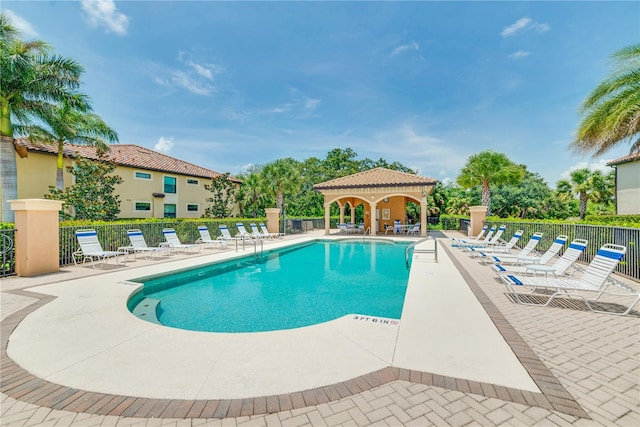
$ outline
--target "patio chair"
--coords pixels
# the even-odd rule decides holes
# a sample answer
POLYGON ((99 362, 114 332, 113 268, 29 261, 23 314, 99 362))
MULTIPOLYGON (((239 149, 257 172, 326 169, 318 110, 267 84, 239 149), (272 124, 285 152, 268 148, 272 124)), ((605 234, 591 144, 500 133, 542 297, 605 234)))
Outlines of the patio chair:
POLYGON ((252 236, 258 239, 262 239, 266 238, 266 236, 262 234, 255 223, 250 223, 251 233, 252 236))
POLYGON ((200 251, 202 246, 197 244, 183 244, 179 239, 176 232, 174 228, 164 228, 163 233, 166 240, 165 245, 173 250, 177 251, 181 251, 187 252, 191 250, 196 251, 200 251))
POLYGON ((394 224, 393 229, 394 234, 398 234, 403 232, 403 228, 400 220, 394 220, 394 224))
MULTIPOLYGON (((517 264, 521 265, 528 264, 545 264, 551 260, 557 254, 567 241, 568 236, 564 235, 558 235, 554 242, 546 252, 542 255, 532 255, 531 252, 535 252, 535 248, 540 240, 535 234, 525 247, 517 253, 501 254, 495 254, 488 253, 485 258, 481 258, 480 261, 482 263, 486 261, 495 264, 517 264)), ((571 244, 587 246, 588 241, 583 239, 576 239, 571 244)), ((580 249, 576 245, 571 249, 580 249)), ((543 234, 539 233, 540 237, 543 234)))
POLYGON ((494 263, 509 262, 513 262, 514 259, 528 256, 533 251, 540 241, 543 235, 541 232, 535 232, 532 236, 527 244, 520 251, 507 253, 496 247, 490 248, 483 248, 473 247, 469 248, 473 256, 480 257, 480 263, 489 262, 494 263))
POLYGON ((579 299, 583 301, 589 310, 600 313, 623 315, 628 314, 631 310, 640 300, 640 292, 609 277, 613 271, 625 255, 627 248, 616 244, 605 244, 599 250, 582 275, 579 279, 551 278, 505 274, 500 276, 508 291, 517 303, 527 305, 547 306, 555 299, 560 296, 572 299, 579 299), (604 294, 620 297, 628 297, 633 298, 633 302, 622 312, 613 312, 600 310, 591 303, 597 302, 604 294), (554 291, 545 303, 538 303, 533 299, 523 297, 516 289, 530 289, 530 295, 541 289, 554 291), (595 294, 594 298, 586 298, 591 294, 595 294), (608 289, 613 286, 613 290, 608 289))
POLYGON ((259 226, 263 235, 267 237, 276 238, 278 238, 284 235, 283 233, 273 233, 269 232, 265 224, 263 223, 259 223, 259 226))
POLYGON ((420 235, 421 222, 420 224, 419 222, 415 224, 410 228, 408 229, 407 234, 414 235, 420 235))
POLYGON ((485 250, 477 248, 471 248, 471 256, 475 257, 480 256, 486 256, 487 253, 509 253, 515 246, 522 236, 524 232, 523 230, 517 230, 509 241, 502 245, 497 245, 493 247, 489 248, 485 250))
MULTIPOLYGON (((550 272, 554 277, 566 275, 569 276, 577 269, 573 268, 570 275, 569 270, 583 253, 589 241, 582 239, 576 239, 570 243, 568 248, 564 253, 554 264, 546 265, 557 252, 550 249, 535 261, 525 265, 515 265, 507 266, 500 264, 493 265, 492 267, 498 274, 523 273, 532 275, 543 274, 547 277, 550 272)), ((535 259, 535 257, 525 257, 531 259, 535 259)), ((558 246, 563 246, 564 242, 562 245, 558 244, 558 246)))
POLYGON ((236 225, 238 232, 235 238, 239 237, 251 239, 252 238, 257 238, 247 231, 242 222, 237 222, 236 225))
POLYGON ((218 239, 226 241, 233 241, 238 239, 242 239, 243 237, 238 235, 234 236, 231 235, 227 226, 225 225, 220 224, 219 227, 221 234, 222 235, 218 237, 218 239))
POLYGON ((482 244, 485 243, 491 239, 493 235, 496 231, 496 227, 492 226, 484 237, 480 237, 479 239, 457 239, 452 243, 452 247, 466 248, 471 247, 475 244, 480 246, 478 247, 482 247, 482 244))
POLYGON ((147 260, 147 254, 152 256, 160 254, 169 252, 168 246, 166 244, 158 247, 149 247, 147 244, 143 234, 141 230, 137 229, 131 229, 127 230, 127 234, 130 241, 130 246, 128 247, 119 248, 133 253, 135 257, 138 253, 142 253, 147 260))
POLYGON ((196 244, 209 245, 213 247, 221 248, 227 244, 223 239, 213 239, 210 234, 209 230, 207 226, 198 226, 198 229, 200 236, 195 242, 196 244))
POLYGON ((474 241, 483 240, 484 233, 488 230, 489 230, 489 226, 488 225, 484 225, 478 235, 474 237, 462 238, 457 238, 453 237, 451 238, 454 242, 465 241, 473 240, 474 241))
POLYGON ((506 225, 502 225, 496 230, 494 225, 486 236, 484 241, 460 243, 456 246, 462 250, 470 250, 473 248, 485 248, 491 245, 496 245, 502 234, 506 228, 506 225), (495 230, 495 234, 491 232, 495 230))
POLYGON ((124 260, 123 264, 126 263, 128 254, 126 251, 104 251, 98 239, 97 232, 93 229, 82 229, 75 232, 77 240, 80 246, 78 250, 72 253, 72 257, 74 265, 78 266, 78 260, 82 258, 82 265, 87 261, 90 261, 93 268, 96 269, 96 262, 99 262, 99 266, 101 269, 110 258, 115 258, 117 264, 119 264, 118 259, 119 256, 124 256, 124 260))
POLYGON ((340 233, 343 233, 348 234, 348 227, 346 223, 339 223, 338 222, 337 227, 340 233))

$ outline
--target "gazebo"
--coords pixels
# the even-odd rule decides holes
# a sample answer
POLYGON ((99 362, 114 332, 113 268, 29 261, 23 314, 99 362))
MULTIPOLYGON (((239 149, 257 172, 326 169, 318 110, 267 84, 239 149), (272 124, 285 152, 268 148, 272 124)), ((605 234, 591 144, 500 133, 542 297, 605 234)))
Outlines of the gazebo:
POLYGON ((330 234, 330 207, 335 201, 338 205, 340 210, 340 222, 344 223, 344 215, 345 207, 348 203, 351 208, 351 222, 354 222, 355 206, 364 205, 365 228, 369 228, 373 236, 389 227, 393 227, 394 221, 399 220, 403 223, 406 217, 406 201, 414 201, 420 205, 421 236, 426 236, 427 230, 427 196, 433 189, 437 181, 436 179, 420 176, 379 167, 366 171, 328 181, 314 185, 314 189, 322 193, 324 197, 325 229, 325 234, 330 234))

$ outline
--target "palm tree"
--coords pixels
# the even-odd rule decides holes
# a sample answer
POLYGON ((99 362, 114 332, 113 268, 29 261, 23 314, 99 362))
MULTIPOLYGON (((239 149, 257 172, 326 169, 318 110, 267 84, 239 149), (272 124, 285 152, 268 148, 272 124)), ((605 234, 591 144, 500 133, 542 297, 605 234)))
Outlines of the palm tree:
POLYGON ((614 171, 606 175, 597 170, 592 171, 587 168, 573 170, 570 174, 570 180, 560 180, 557 184, 558 193, 561 200, 565 201, 573 197, 573 194, 577 194, 579 199, 579 216, 582 221, 586 217, 588 202, 600 203, 607 205, 611 203, 613 197, 615 185, 614 182, 614 171))
POLYGON ((282 210, 284 203, 284 194, 292 194, 299 190, 301 183, 301 179, 298 168, 294 165, 295 160, 291 158, 279 159, 268 164, 262 169, 262 178, 265 192, 276 199, 276 207, 282 210))
POLYGON ((266 195, 262 190, 264 186, 260 175, 258 172, 254 172, 244 177, 239 177, 243 180, 238 195, 238 200, 240 204, 242 215, 250 217, 257 217, 260 213, 265 214, 263 210, 266 204, 266 195))
POLYGON ((51 48, 47 43, 37 40, 24 43, 19 37, 19 33, 11 24, 7 16, 0 13, 0 87, 0 172, 2 195, 2 221, 13 221, 13 214, 7 201, 17 198, 17 174, 14 150, 14 125, 23 125, 40 123, 44 115, 55 107, 56 103, 66 100, 77 109, 81 110, 85 107, 70 95, 79 85, 83 68, 73 60, 49 55, 51 48))
POLYGON ((612 55, 616 63, 614 70, 608 78, 595 88, 582 105, 579 111, 585 116, 579 126, 576 137, 571 146, 578 153, 593 153, 597 156, 604 153, 619 143, 628 142, 632 144, 630 152, 640 152, 640 42, 619 50, 612 55))
POLYGON ((464 188, 472 188, 478 186, 482 186, 482 205, 487 207, 487 216, 491 214, 491 185, 516 184, 520 182, 524 175, 524 168, 513 163, 504 154, 487 150, 474 155, 470 156, 466 164, 461 171, 457 179, 457 183, 464 188))
POLYGON ((19 127, 21 133, 29 135, 30 140, 58 145, 57 162, 56 187, 63 191, 63 164, 64 144, 87 145, 97 147, 99 151, 106 152, 109 148, 108 143, 118 142, 118 134, 112 129, 97 115, 91 112, 88 99, 85 94, 73 93, 74 104, 65 100, 59 105, 43 112, 42 118, 49 128, 35 125, 27 125, 19 127), (73 107, 73 105, 83 105, 82 110, 73 107))

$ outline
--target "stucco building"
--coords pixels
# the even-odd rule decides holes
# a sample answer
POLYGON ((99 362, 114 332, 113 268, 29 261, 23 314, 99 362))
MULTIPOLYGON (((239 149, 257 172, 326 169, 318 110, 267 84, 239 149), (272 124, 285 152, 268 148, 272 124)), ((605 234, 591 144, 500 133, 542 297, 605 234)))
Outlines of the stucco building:
POLYGON ((634 153, 608 162, 607 165, 615 168, 616 172, 615 178, 616 188, 616 213, 619 215, 640 214, 640 153, 634 153))
MULTIPOLYGON (((200 218, 208 205, 207 198, 212 197, 212 193, 204 188, 205 184, 210 184, 212 178, 219 177, 221 173, 204 168, 140 146, 129 144, 113 144, 106 157, 117 165, 114 173, 122 177, 123 183, 116 186, 115 192, 120 196, 120 218, 200 218)), ((18 199, 42 198, 56 182, 57 145, 32 143, 25 139, 16 140, 18 199)), ((74 176, 65 169, 73 165, 77 156, 95 160, 99 158, 95 148, 91 147, 65 144, 64 153, 64 168, 63 179, 65 188, 73 184, 74 176)), ((241 181, 230 176, 231 181, 239 188, 241 181)), ((238 205, 231 206, 233 214, 238 214, 238 205)))

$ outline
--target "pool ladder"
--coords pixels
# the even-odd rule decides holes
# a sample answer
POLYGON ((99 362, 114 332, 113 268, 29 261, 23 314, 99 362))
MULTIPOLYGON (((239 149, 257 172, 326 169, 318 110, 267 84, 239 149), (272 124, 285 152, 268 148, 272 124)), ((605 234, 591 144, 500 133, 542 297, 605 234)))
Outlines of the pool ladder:
POLYGON ((407 270, 410 266, 409 259, 409 252, 412 248, 414 253, 433 253, 435 262, 438 262, 438 247, 437 240, 432 237, 428 237, 409 244, 405 250, 405 262, 407 270), (434 240, 434 245, 433 249, 413 249, 419 244, 429 240, 434 240))
MULTIPOLYGON (((263 240, 261 239, 250 239, 249 242, 253 243, 254 247, 254 254, 256 257, 263 254, 264 250, 263 244, 263 240), (260 244, 260 252, 258 255, 257 247, 257 243, 259 242, 260 244)), ((236 247, 235 249, 237 253, 238 251, 238 240, 242 240, 242 249, 244 252, 245 248, 245 241, 248 239, 242 238, 240 239, 236 238, 236 247)))

